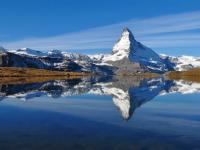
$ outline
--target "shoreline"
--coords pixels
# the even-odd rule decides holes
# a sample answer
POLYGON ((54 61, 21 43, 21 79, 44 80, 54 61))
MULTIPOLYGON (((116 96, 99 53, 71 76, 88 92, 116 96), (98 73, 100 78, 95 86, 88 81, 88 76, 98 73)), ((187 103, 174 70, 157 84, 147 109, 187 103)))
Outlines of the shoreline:
MULTIPOLYGON (((63 80, 78 79, 91 76, 100 76, 102 75, 91 74, 93 73, 80 72, 76 72, 58 71, 54 71, 42 69, 27 68, 7 67, 0 67, 0 84, 17 84, 41 82, 45 82, 53 80, 63 80)), ((163 77, 167 80, 182 80, 200 83, 200 68, 195 68, 188 71, 177 71, 167 72, 163 74, 149 73, 149 72, 138 74, 134 74, 129 75, 127 74, 115 75, 111 75, 109 76, 127 77, 133 77, 150 78, 163 77)))
POLYGON ((8 67, 0 67, 0 77, 54 77, 61 76, 70 77, 75 76, 75 77, 79 76, 81 77, 91 75, 90 73, 82 72, 73 72, 69 71, 71 72, 65 71, 55 71, 43 69, 27 68, 8 67))

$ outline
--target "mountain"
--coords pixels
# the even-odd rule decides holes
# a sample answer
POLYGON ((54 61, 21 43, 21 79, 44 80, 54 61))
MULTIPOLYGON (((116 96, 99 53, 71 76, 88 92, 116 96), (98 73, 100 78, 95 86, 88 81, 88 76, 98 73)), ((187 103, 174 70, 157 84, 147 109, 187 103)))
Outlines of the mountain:
MULTIPOLYGON (((162 73, 167 71, 171 69, 164 59, 163 59, 151 49, 147 47, 136 41, 131 31, 127 27, 123 31, 121 36, 117 43, 114 46, 111 54, 91 55, 87 55, 71 53, 64 52, 57 50, 52 50, 48 52, 42 52, 28 48, 19 49, 15 51, 9 51, 9 52, 20 56, 24 58, 32 58, 36 59, 40 61, 50 69, 60 70, 81 71, 96 73, 101 74, 131 74, 145 72, 151 72, 162 73)), ((33 65, 34 68, 40 68, 40 66, 33 65)), ((12 64, 16 67, 15 63, 12 64)), ((22 65, 23 67, 27 65, 22 65)), ((16 65, 19 66, 21 65, 16 65)))
POLYGON ((26 68, 30 68, 47 69, 51 69, 51 66, 40 59, 35 58, 33 57, 29 57, 22 55, 15 54, 7 51, 2 53, 0 51, 0 67, 15 67, 26 68))
POLYGON ((90 57, 86 55, 69 53, 60 51, 61 50, 52 50, 48 52, 42 52, 28 48, 26 48, 15 50, 11 50, 5 51, 2 47, 2 52, 0 52, 0 67, 16 67, 27 68, 46 69, 58 71, 65 71, 86 72, 91 72, 97 74, 105 75, 112 74, 112 68, 109 66, 101 65, 97 65, 90 57))
POLYGON ((43 57, 47 56, 47 54, 43 52, 36 50, 35 50, 28 48, 24 48, 20 49, 11 51, 10 52, 15 54, 28 56, 37 57, 43 57))
POLYGON ((154 63, 159 63, 159 66, 163 67, 161 69, 160 67, 161 71, 165 66, 158 54, 153 51, 153 50, 145 46, 139 42, 135 40, 135 39, 131 31, 127 28, 125 28, 122 33, 120 38, 116 44, 114 46, 112 51, 112 55, 111 55, 104 59, 104 61, 116 61, 121 60, 125 58, 129 59, 132 62, 138 62, 143 64, 147 63, 151 63, 156 64, 154 63))
MULTIPOLYGON (((120 38, 114 46, 112 50, 112 54, 99 57, 104 64, 108 64, 117 67, 115 74, 120 74, 134 73, 141 72, 149 72, 162 73, 171 70, 173 70, 172 65, 169 61, 168 63, 165 59, 163 59, 156 53, 151 49, 145 46, 139 42, 135 39, 132 33, 128 28, 124 28, 120 38)), ((94 57, 92 58, 98 58, 98 56, 94 57)))
POLYGON ((133 75, 137 73, 151 72, 154 73, 163 73, 169 71, 178 70, 176 71, 188 70, 195 67, 200 67, 200 58, 197 57, 187 56, 176 57, 164 55, 159 55, 151 49, 136 40, 132 33, 128 28, 124 28, 121 35, 119 39, 113 47, 111 54, 88 55, 73 53, 64 52, 59 50, 54 49, 47 52, 42 52, 38 50, 34 50, 29 48, 24 48, 16 50, 7 50, 0 46, 0 67, 28 67, 42 69, 58 70, 62 71, 69 70, 67 71, 89 72, 97 74, 106 75, 133 75))
POLYGON ((97 64, 100 64, 109 65, 117 68, 114 73, 117 74, 126 74, 142 72, 150 72, 161 73, 174 70, 177 71, 186 71, 191 69, 194 68, 200 67, 200 57, 188 56, 182 55, 184 56, 170 56, 162 54, 160 54, 160 55, 156 53, 151 49, 145 46, 136 40, 133 35, 131 31, 127 28, 125 28, 122 33, 120 38, 114 46, 111 54, 90 55, 90 58, 94 60, 97 64))
POLYGON ((186 71, 191 69, 194 68, 200 67, 200 57, 188 56, 184 56, 186 55, 176 57, 172 56, 169 56, 162 54, 160 56, 165 59, 167 59, 172 63, 174 64, 174 70, 179 71, 186 71))

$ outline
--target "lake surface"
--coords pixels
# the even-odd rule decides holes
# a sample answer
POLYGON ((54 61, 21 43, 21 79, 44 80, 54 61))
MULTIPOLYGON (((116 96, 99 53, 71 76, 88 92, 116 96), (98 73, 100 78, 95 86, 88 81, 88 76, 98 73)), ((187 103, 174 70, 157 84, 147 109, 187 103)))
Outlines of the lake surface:
POLYGON ((11 150, 15 149, 26 150, 32 149, 43 150, 67 150, 65 149, 74 150, 109 150, 113 149, 120 150, 127 150, 148 149, 153 150, 157 149, 162 150, 170 150, 174 149, 181 150, 196 150, 200 149, 200 84, 181 80, 179 81, 166 80, 162 78, 144 79, 137 77, 87 77, 89 78, 62 80, 58 80, 40 83, 18 84, 0 84, 0 150, 11 150))

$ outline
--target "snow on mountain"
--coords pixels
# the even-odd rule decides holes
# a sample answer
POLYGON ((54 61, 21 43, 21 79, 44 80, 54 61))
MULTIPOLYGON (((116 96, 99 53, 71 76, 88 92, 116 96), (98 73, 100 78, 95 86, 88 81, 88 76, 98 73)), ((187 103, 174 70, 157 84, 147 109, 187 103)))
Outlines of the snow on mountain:
POLYGON ((48 57, 57 58, 62 58, 63 56, 62 51, 55 49, 48 51, 48 56, 47 54, 48 57))
POLYGON ((21 49, 8 51, 14 53, 14 54, 23 55, 35 57, 43 57, 47 56, 47 53, 42 52, 37 50, 35 50, 28 48, 21 48, 21 49))
POLYGON ((190 65, 192 66, 190 67, 200 67, 200 58, 199 57, 187 56, 180 56, 182 57, 177 57, 178 59, 178 61, 176 66, 177 70, 181 71, 187 69, 183 67, 185 66, 190 65))
POLYGON ((88 55, 90 58, 91 60, 92 58, 93 62, 97 63, 98 64, 102 63, 105 56, 106 58, 106 56, 110 54, 95 54, 93 55, 88 55))
MULTIPOLYGON (((138 63, 141 65, 146 67, 148 71, 159 72, 164 72, 172 70, 182 71, 191 69, 196 67, 200 67, 200 57, 186 56, 181 56, 177 57, 164 55, 159 55, 149 48, 140 43, 140 42, 136 41, 131 31, 127 28, 125 28, 122 33, 120 38, 114 46, 112 52, 112 54, 108 54, 104 55, 103 54, 90 56, 95 61, 100 64, 110 65, 114 64, 111 62, 116 62, 120 60, 127 59, 131 62, 138 63)), ((123 61, 119 63, 126 63, 123 61)))
POLYGON ((92 55, 88 55, 92 60, 101 61, 102 61, 102 60, 105 56, 107 54, 96 54, 92 55))
POLYGON ((174 56, 168 56, 164 54, 159 55, 163 58, 168 58, 171 62, 175 64, 174 66, 174 70, 179 71, 185 71, 193 68, 200 67, 200 57, 188 56, 185 55, 176 57, 174 56))
POLYGON ((64 58, 69 59, 75 61, 76 61, 93 62, 93 58, 92 60, 89 56, 81 54, 75 53, 62 52, 61 50, 54 49, 47 52, 43 52, 36 50, 35 50, 28 48, 21 48, 23 49, 13 50, 12 50, 8 52, 14 53, 19 55, 23 55, 35 57, 43 57, 60 58, 64 58))
MULTIPOLYGON (((119 39, 113 47, 111 54, 83 55, 85 54, 71 53, 65 52, 58 50, 53 50, 46 52, 35 50, 28 48, 23 48, 21 49, 8 51, 15 54, 20 55, 33 57, 37 58, 41 58, 40 60, 44 60, 44 63, 52 64, 52 66, 56 66, 58 68, 66 68, 70 61, 82 67, 82 70, 94 72, 98 70, 104 71, 113 70, 112 73, 115 74, 138 73, 139 72, 148 72, 146 71, 152 72, 161 73, 172 70, 177 70, 179 71, 188 70, 195 67, 200 67, 200 57, 184 56, 176 57, 163 55, 159 55, 149 48, 145 46, 136 40, 133 35, 131 31, 127 28, 125 28, 122 33, 119 39), (49 58, 42 58, 47 56, 49 58)), ((0 47, 0 52, 8 52, 2 47, 0 47)))
POLYGON ((96 54, 94 55, 88 55, 93 62, 94 63, 97 65, 102 65, 113 66, 111 65, 113 64, 106 62, 107 57, 110 57, 110 54, 96 54))
POLYGON ((154 71, 163 72, 168 70, 168 69, 163 59, 159 58, 161 57, 151 49, 145 46, 139 42, 135 40, 135 39, 131 31, 127 28, 126 27, 123 31, 121 36, 117 43, 114 46, 112 52, 112 54, 108 55, 107 56, 102 58, 102 61, 105 62, 112 62, 121 60, 125 58, 126 59, 133 63, 138 63, 143 66, 144 66, 150 71, 154 71))
POLYGON ((22 48, 20 49, 14 50, 10 50, 9 52, 20 55, 24 55, 34 57, 48 57, 46 56, 51 57, 61 57, 62 55, 62 51, 54 49, 47 52, 43 52, 38 50, 34 50, 29 48, 22 48))
MULTIPOLYGON (((64 70, 81 72, 79 71, 82 71, 96 73, 103 75, 108 74, 112 74, 112 70, 113 69, 108 66, 103 66, 97 65, 95 61, 88 56, 83 54, 73 53, 63 52, 59 50, 53 50, 46 52, 42 52, 35 50, 33 50, 28 48, 24 48, 22 49, 15 50, 11 50, 5 55, 7 56, 2 56, 3 58, 2 57, 3 62, 0 61, 0 65, 6 67, 28 67, 42 69, 47 69, 64 71, 64 70)), ((0 58, 1 61, 1 57, 0 58)))
POLYGON ((93 62, 93 59, 92 59, 87 55, 76 53, 74 53, 62 52, 63 56, 66 58, 70 59, 74 61, 81 62, 86 62, 90 63, 93 62))

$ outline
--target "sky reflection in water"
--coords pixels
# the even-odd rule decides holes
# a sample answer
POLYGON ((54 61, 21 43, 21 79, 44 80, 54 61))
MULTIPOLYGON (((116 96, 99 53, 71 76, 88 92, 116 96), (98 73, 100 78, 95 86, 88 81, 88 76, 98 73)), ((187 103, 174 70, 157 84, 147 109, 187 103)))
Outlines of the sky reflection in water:
POLYGON ((200 103, 199 98, 200 84, 191 82, 165 80, 162 78, 146 79, 136 78, 121 78, 117 77, 111 78, 100 77, 96 78, 92 77, 90 78, 51 81, 43 83, 8 85, 0 85, 1 96, 0 111, 1 124, 0 125, 0 149, 95 149, 187 149, 196 149, 200 148, 200 103))

